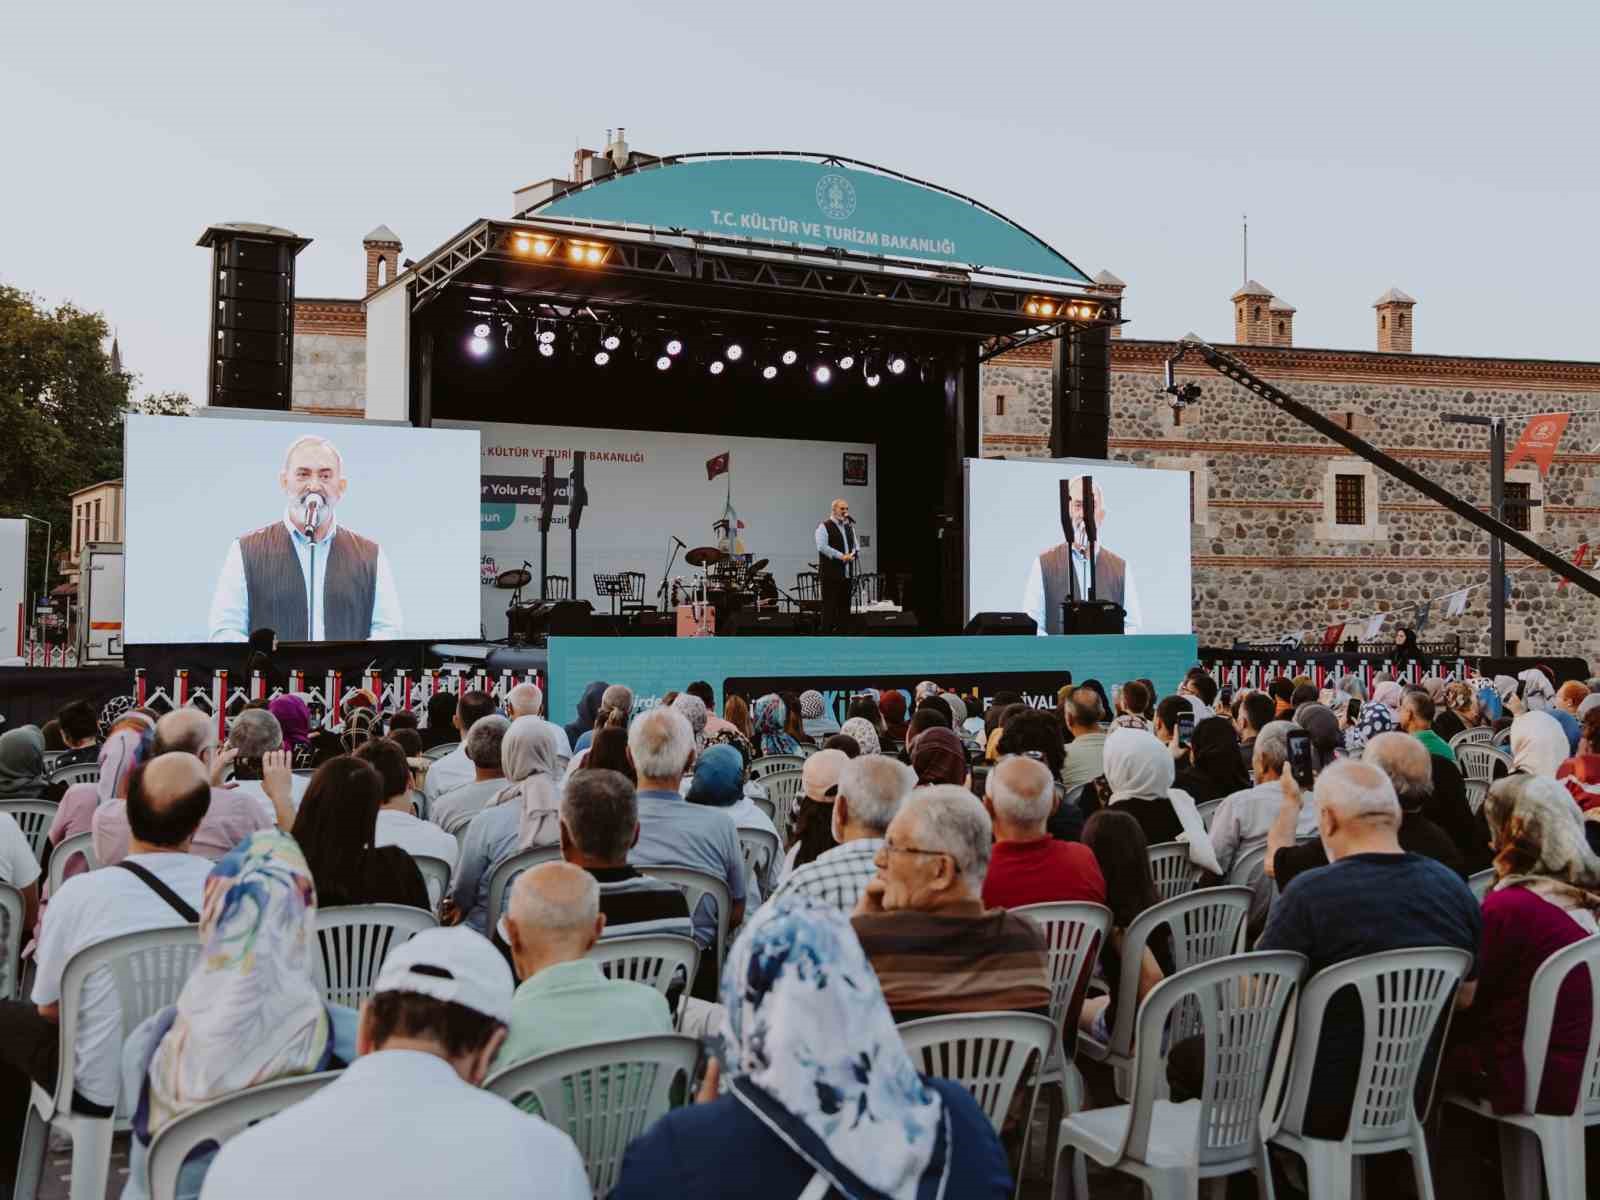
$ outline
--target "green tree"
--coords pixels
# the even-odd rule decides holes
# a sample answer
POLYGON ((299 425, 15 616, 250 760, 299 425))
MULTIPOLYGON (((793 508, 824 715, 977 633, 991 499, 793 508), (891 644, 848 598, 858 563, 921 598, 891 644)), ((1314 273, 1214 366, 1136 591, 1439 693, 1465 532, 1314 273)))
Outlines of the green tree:
POLYGON ((175 391, 148 394, 132 406, 136 411, 147 415, 184 416, 192 415, 194 405, 186 393, 175 391))
MULTIPOLYGON (((52 522, 55 548, 61 548, 70 537, 70 492, 122 475, 122 416, 128 404, 130 376, 114 372, 103 345, 108 329, 102 316, 84 312, 66 302, 50 310, 36 296, 0 285, 0 515, 14 518, 26 512, 52 522)), ((45 551, 40 529, 30 539, 30 581, 38 581, 45 551)))

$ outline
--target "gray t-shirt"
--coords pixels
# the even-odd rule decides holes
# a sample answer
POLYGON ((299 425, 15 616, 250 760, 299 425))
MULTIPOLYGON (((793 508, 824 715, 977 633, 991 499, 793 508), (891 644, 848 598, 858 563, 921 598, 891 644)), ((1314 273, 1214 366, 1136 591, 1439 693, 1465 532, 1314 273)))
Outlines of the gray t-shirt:
POLYGON ((429 820, 451 834, 459 834, 478 812, 493 804, 498 795, 510 785, 506 779, 497 777, 493 779, 470 783, 447 792, 433 803, 428 814, 429 820))
MULTIPOLYGON (((678 792, 640 791, 637 796, 640 837, 629 856, 630 866, 675 865, 691 867, 726 881, 732 901, 738 903, 746 898, 745 867, 734 820, 726 810, 688 803, 678 792)), ((694 917, 696 938, 703 948, 714 944, 718 917, 708 897, 697 907, 694 917)))

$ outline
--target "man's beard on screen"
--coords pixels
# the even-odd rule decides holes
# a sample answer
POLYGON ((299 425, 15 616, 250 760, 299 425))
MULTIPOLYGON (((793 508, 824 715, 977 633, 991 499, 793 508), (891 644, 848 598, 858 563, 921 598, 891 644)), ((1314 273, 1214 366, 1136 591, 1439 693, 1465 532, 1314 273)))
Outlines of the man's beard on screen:
POLYGON ((317 488, 302 493, 289 505, 289 514, 292 524, 303 531, 308 520, 307 501, 313 497, 317 498, 319 507, 318 518, 319 525, 324 525, 334 512, 334 502, 323 489, 317 488))

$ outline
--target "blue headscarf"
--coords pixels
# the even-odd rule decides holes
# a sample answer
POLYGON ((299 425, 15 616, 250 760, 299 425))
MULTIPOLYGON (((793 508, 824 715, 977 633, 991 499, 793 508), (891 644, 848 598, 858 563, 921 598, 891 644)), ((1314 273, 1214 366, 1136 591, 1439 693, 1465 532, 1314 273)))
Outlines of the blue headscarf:
POLYGON ((744 762, 739 751, 731 745, 719 744, 707 748, 697 760, 687 800, 692 803, 724 808, 737 804, 743 794, 744 762))
POLYGON ((723 1063, 731 1094, 778 1134, 842 1194, 855 1197, 931 1198, 944 1196, 950 1151, 949 1120, 941 1096, 920 1077, 883 998, 878 980, 844 912, 803 896, 785 896, 762 907, 747 923, 732 949, 721 981, 723 1063))

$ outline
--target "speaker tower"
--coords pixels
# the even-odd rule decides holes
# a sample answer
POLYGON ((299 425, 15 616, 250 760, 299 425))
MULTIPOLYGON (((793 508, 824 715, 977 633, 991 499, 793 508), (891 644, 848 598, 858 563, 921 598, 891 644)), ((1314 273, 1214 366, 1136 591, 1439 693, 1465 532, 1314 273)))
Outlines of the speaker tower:
POLYGON ((210 352, 206 403, 210 406, 289 411, 292 406, 292 384, 294 277, 296 256, 311 240, 266 224, 237 223, 214 225, 205 230, 197 244, 213 251, 210 352))

